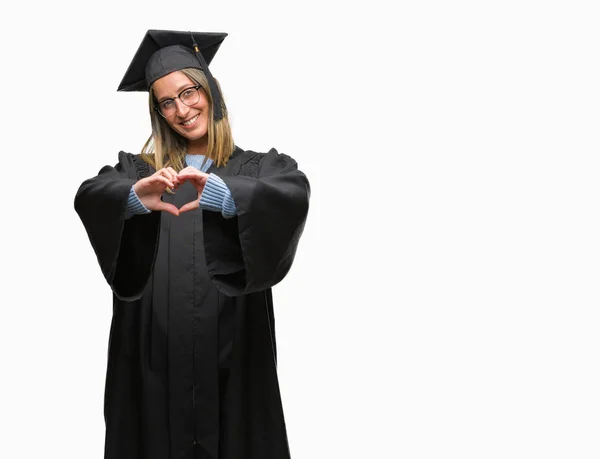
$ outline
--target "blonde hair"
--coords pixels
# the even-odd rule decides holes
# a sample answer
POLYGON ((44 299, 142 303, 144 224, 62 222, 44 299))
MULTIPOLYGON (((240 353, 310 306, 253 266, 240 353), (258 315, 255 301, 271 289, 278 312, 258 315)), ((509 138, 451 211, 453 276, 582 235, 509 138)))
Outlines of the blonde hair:
MULTIPOLYGON (((149 91, 149 105, 152 129, 152 133, 144 145, 141 152, 141 158, 156 170, 166 167, 171 167, 178 172, 183 169, 185 155, 187 154, 187 140, 172 129, 161 115, 155 110, 156 104, 152 86, 149 91)), ((222 96, 222 119, 215 121, 213 117, 213 98, 205 75, 200 69, 192 68, 186 68, 179 70, 196 84, 200 85, 206 94, 209 103, 208 124, 207 133, 208 137, 207 158, 212 159, 214 164, 218 167, 225 166, 235 147, 225 103, 222 96)), ((218 89, 222 93, 219 82, 215 79, 218 89)))

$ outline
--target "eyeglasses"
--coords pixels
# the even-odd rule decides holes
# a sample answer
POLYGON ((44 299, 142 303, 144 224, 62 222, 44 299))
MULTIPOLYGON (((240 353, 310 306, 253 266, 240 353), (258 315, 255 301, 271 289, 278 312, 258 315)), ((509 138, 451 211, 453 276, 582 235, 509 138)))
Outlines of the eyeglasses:
POLYGON ((165 118, 172 116, 177 112, 177 107, 174 99, 178 99, 187 106, 193 105, 199 101, 200 97, 199 91, 202 87, 198 85, 183 90, 176 98, 169 98, 162 101, 154 108, 161 115, 165 118))

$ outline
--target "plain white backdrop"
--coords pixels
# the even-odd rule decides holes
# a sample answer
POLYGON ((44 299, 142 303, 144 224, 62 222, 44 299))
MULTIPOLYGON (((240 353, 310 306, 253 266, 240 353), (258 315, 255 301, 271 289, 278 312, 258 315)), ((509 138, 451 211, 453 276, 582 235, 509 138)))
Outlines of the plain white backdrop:
POLYGON ((279 375, 292 455, 295 459, 368 458, 420 459, 593 458, 600 457, 600 297, 599 138, 600 116, 599 9, 593 1, 506 1, 316 2, 60 2, 13 3, 0 14, 2 53, 1 100, 4 198, 2 223, 2 319, 0 323, 2 458, 103 458, 103 393, 112 298, 72 202, 79 184, 106 164, 115 165, 119 149, 138 153, 150 132, 146 93, 116 93, 117 87, 147 28, 229 32, 210 68, 223 86, 237 145, 260 152, 273 147, 294 157, 312 182, 311 210, 295 264, 286 279, 274 289, 279 355, 279 375))

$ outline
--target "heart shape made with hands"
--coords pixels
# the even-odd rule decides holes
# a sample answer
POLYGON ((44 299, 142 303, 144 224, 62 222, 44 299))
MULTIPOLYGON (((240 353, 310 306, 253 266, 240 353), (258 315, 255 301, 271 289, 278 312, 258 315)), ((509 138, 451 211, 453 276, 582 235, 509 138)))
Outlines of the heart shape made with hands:
POLYGON ((209 176, 209 174, 203 172, 191 166, 189 166, 178 173, 171 167, 161 169, 157 171, 151 176, 141 179, 134 184, 134 191, 144 206, 150 210, 165 211, 177 216, 183 213, 199 208, 199 200, 209 176), (189 182, 195 187, 198 192, 198 199, 188 202, 178 209, 175 205, 162 201, 162 196, 167 188, 176 189, 185 182, 189 182))

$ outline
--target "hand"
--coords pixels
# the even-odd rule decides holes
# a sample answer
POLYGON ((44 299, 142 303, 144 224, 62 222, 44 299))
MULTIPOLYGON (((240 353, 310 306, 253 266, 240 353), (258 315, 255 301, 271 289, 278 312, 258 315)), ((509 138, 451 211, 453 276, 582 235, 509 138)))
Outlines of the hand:
POLYGON ((193 167, 190 166, 180 171, 176 178, 178 184, 188 181, 195 187, 198 192, 198 199, 187 203, 178 210, 182 213, 199 208, 199 201, 209 175, 193 167))
POLYGON ((147 209, 159 211, 166 211, 178 217, 181 211, 172 204, 166 203, 161 200, 162 195, 167 187, 176 188, 182 181, 179 180, 177 174, 173 168, 170 167, 159 170, 149 177, 141 179, 133 185, 133 189, 142 203, 147 209))

